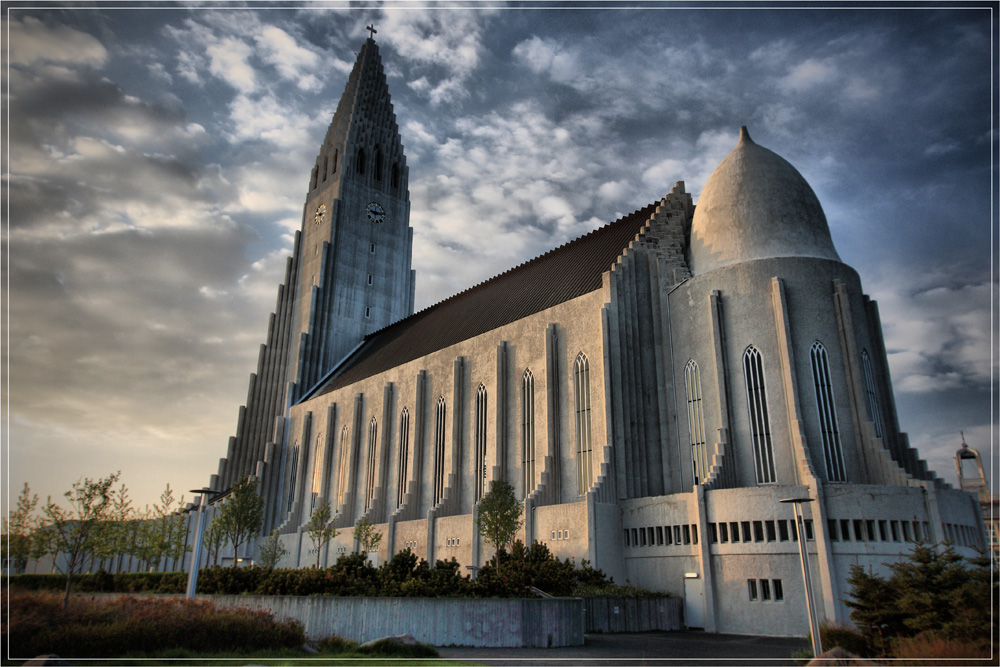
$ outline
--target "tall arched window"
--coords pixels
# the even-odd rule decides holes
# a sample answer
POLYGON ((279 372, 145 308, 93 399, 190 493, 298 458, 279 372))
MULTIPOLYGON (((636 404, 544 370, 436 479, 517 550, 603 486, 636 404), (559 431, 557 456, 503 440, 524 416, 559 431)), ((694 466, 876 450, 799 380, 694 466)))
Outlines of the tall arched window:
POLYGON ((297 480, 297 469, 299 453, 299 444, 296 443, 290 447, 288 455, 288 488, 287 492, 285 512, 289 512, 294 500, 295 488, 297 480))
POLYGON ((437 401, 435 413, 434 470, 434 484, 433 505, 437 505, 443 497, 444 485, 445 444, 446 404, 442 395, 437 401))
POLYGON ((376 480, 376 468, 377 434, 378 429, 376 417, 372 417, 369 424, 367 455, 367 463, 365 493, 365 510, 368 510, 371 506, 374 496, 376 480))
POLYGON ((325 182, 328 177, 329 161, 329 157, 325 155, 323 159, 322 177, 322 181, 325 182))
POLYGON ((486 445, 487 423, 487 392, 484 385, 480 384, 477 391, 475 409, 475 465, 474 469, 475 481, 475 502, 481 500, 486 491, 486 445))
POLYGON ((825 347, 817 340, 811 347, 810 353, 816 401, 824 448, 824 456, 828 480, 834 482, 843 482, 847 480, 830 374, 828 358, 825 347))
POLYGON ((752 438, 756 480, 757 484, 770 484, 775 482, 773 455, 766 396, 764 371, 761 355, 755 347, 749 346, 743 356, 743 364, 746 387, 751 434, 752 438))
POLYGON ((704 483, 707 477, 708 471, 707 445, 705 432, 700 371, 698 364, 692 358, 685 367, 685 385, 688 413, 689 437, 691 448, 693 476, 694 484, 698 485, 704 483))
POLYGON ((533 491, 535 478, 534 469, 535 458, 534 389, 533 376, 530 370, 526 369, 522 377, 522 463, 524 494, 525 499, 533 491))
POLYGON ((336 173, 338 167, 339 149, 335 149, 333 154, 332 167, 330 171, 331 175, 336 173))
POLYGON ((325 460, 325 448, 323 444, 322 432, 316 436, 314 451, 314 459, 312 475, 310 506, 309 513, 311 515, 315 508, 317 503, 321 488, 323 468, 325 460))
POLYGON ((383 179, 384 162, 381 147, 376 147, 374 165, 374 177, 376 181, 381 182, 383 179))
POLYGON ((358 174, 364 174, 366 167, 366 157, 365 152, 363 148, 359 148, 356 158, 356 163, 355 167, 358 174))
POLYGON ((400 172, 398 164, 394 163, 391 169, 391 187, 395 189, 395 188, 399 188, 400 182, 400 172))
POLYGON ((577 355, 574 366, 575 410, 576 424, 576 438, 578 461, 578 486, 580 495, 587 493, 593 484, 593 465, 591 419, 591 407, 589 373, 589 361, 582 352, 577 355))
POLYGON ((397 507, 401 506, 404 501, 406 491, 406 487, 409 480, 408 473, 408 455, 409 433, 409 415, 408 410, 405 406, 400 414, 399 435, 399 450, 397 490, 397 507))
POLYGON ((866 389, 866 394, 871 417, 874 424, 877 437, 882 438, 882 426, 878 398, 873 370, 867 350, 862 349, 862 356, 863 367, 866 389))
POLYGON ((338 480, 337 503, 338 508, 343 505, 347 491, 347 485, 349 477, 350 454, 349 431, 346 425, 342 427, 340 442, 340 458, 338 474, 338 480))
POLYGON ((318 165, 313 168, 311 176, 310 189, 315 189, 318 185, 319 169, 318 165))

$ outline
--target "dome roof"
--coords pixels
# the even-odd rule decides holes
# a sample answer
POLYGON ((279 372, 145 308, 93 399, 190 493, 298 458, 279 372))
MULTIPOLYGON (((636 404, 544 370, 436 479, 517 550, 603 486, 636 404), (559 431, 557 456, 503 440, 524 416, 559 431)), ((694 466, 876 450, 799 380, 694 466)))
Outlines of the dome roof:
POLYGON ((841 261, 833 245, 826 218, 816 195, 801 174, 787 161, 773 152, 754 143, 748 133, 746 127, 742 127, 738 144, 713 172, 702 191, 696 207, 691 229, 690 248, 692 274, 697 275, 728 265, 758 259, 784 257, 811 257, 841 261))

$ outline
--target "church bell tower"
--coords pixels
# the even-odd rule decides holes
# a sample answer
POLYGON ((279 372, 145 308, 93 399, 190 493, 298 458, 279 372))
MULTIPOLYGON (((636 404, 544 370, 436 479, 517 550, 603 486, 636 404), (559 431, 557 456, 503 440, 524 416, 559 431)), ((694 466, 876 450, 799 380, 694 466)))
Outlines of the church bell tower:
MULTIPOLYGON (((364 341, 365 336, 413 313, 415 276, 411 268, 412 230, 409 225, 408 171, 373 28, 371 34, 362 47, 320 148, 308 184, 302 220, 269 323, 266 343, 261 345, 256 373, 251 374, 246 406, 240 406, 237 428, 210 486, 223 491, 248 474, 258 476, 265 499, 278 493, 285 444, 282 419, 286 412, 364 341)), ((274 508, 268 508, 268 522, 274 521, 274 508)))

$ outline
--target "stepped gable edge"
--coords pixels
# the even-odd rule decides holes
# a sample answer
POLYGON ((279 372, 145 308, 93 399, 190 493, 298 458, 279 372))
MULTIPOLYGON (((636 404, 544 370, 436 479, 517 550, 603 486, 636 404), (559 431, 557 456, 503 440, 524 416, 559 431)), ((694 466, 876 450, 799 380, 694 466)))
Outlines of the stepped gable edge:
POLYGON ((336 375, 303 397, 302 401, 327 393, 428 354, 495 329, 600 288, 603 276, 641 230, 660 202, 649 205, 429 307, 367 336, 363 345, 337 370, 336 375))

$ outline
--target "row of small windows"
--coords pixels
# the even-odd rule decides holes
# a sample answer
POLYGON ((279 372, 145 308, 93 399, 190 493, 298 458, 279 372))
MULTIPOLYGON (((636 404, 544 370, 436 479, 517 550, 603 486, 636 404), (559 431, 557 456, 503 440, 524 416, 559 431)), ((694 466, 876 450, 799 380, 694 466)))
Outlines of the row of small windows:
POLYGON ((750 601, 783 601, 783 589, 782 580, 778 579, 747 579, 748 596, 750 601))
POLYGON ((698 529, 696 524, 685 524, 683 525, 651 526, 635 528, 628 528, 624 529, 625 546, 634 548, 651 546, 698 545, 698 529))
POLYGON ((551 531, 551 540, 564 540, 569 539, 570 532, 567 528, 563 530, 555 530, 551 531))
MULTIPOLYGON (((321 182, 326 182, 328 178, 337 172, 339 161, 339 149, 335 149, 332 155, 328 154, 322 156, 322 167, 318 164, 314 168, 311 181, 311 189, 315 189, 321 182)), ((373 176, 376 182, 382 182, 385 177, 385 161, 381 147, 376 147, 374 155, 373 176)), ((359 148, 355 156, 354 171, 358 174, 363 176, 368 168, 368 157, 364 148, 359 148)), ((394 189, 400 188, 400 168, 398 163, 393 163, 388 173, 390 186, 394 189)))
MULTIPOLYGON (((753 454, 756 484, 772 484, 776 482, 771 430, 766 394, 766 386, 763 357, 757 348, 751 345, 745 351, 742 359, 753 454)), ((825 469, 828 481, 847 482, 847 476, 827 351, 817 340, 810 349, 810 359, 816 408, 822 437, 825 469)), ((689 437, 694 485, 706 482, 709 470, 708 451, 704 417, 700 370, 697 362, 692 359, 685 365, 684 374, 689 437)), ((882 433, 875 383, 868 351, 863 349, 862 358, 868 403, 878 438, 882 433)))
MULTIPOLYGON (((785 542, 798 540, 797 530, 794 520, 767 520, 716 522, 708 524, 709 529, 710 543, 716 543, 785 542)), ((804 531, 807 542, 814 539, 812 520, 804 520, 804 531)))
POLYGON ((451 547, 455 547, 460 546, 460 538, 447 538, 444 546, 451 547))

